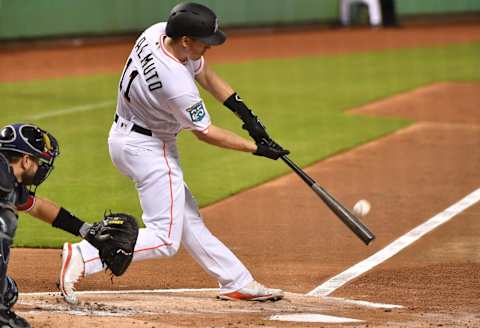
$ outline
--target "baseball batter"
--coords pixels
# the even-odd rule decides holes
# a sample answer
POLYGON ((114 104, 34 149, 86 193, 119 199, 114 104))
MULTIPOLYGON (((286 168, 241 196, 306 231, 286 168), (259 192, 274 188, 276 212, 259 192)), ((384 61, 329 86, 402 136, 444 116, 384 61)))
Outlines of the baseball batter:
MULTIPOLYGON (((183 130, 191 130, 199 140, 219 147, 246 152, 274 159, 289 153, 270 139, 263 126, 252 112, 247 108, 233 89, 207 66, 203 56, 210 47, 222 44, 227 38, 219 28, 216 14, 201 4, 188 3, 177 5, 172 9, 167 22, 155 24, 144 31, 136 41, 124 67, 118 87, 117 107, 108 141, 111 159, 119 171, 133 180, 138 192, 143 213, 142 218, 146 228, 140 229, 134 252, 133 261, 174 255, 182 244, 196 261, 210 274, 218 280, 220 287, 219 298, 227 300, 239 299, 261 301, 282 299, 282 290, 267 288, 254 280, 249 271, 231 251, 208 230, 199 212, 197 204, 184 181, 176 145, 176 136, 183 130), (212 124, 209 113, 200 95, 195 82, 199 84, 239 117, 255 143, 212 124)), ((103 267, 96 248, 86 241, 75 244, 65 243, 62 261, 61 285, 65 300, 70 303, 78 303, 73 286, 82 277, 101 271, 103 267)))

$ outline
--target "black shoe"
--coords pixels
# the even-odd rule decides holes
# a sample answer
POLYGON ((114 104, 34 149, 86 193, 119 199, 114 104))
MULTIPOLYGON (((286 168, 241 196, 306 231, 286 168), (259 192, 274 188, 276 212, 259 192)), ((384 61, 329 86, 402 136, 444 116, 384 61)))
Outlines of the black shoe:
POLYGON ((8 310, 0 310, 0 328, 31 328, 31 325, 23 318, 17 315, 13 311, 6 309, 8 310))

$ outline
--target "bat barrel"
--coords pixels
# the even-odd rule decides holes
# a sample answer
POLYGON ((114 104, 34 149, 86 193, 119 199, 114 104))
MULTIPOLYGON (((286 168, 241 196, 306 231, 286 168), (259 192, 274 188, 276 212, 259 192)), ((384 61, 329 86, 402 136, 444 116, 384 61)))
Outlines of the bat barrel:
POLYGON ((376 238, 371 231, 352 213, 341 204, 337 201, 324 189, 316 184, 313 184, 311 187, 331 210, 341 219, 343 223, 349 227, 352 232, 353 232, 367 245, 376 238))
POLYGON ((309 185, 310 187, 335 214, 339 219, 367 245, 376 238, 371 231, 357 218, 324 189, 316 184, 316 182, 291 160, 285 155, 280 157, 297 175, 301 177, 303 181, 309 185))

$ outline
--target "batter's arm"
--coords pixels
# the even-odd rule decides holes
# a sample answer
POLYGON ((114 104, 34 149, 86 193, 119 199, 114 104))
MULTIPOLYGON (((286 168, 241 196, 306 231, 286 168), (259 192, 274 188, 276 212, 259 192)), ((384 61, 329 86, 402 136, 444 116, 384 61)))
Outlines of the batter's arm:
POLYGON ((206 131, 192 131, 198 139, 204 142, 223 148, 246 152, 254 153, 257 149, 257 146, 252 142, 243 138, 232 132, 216 126, 212 124, 206 131))
POLYGON ((211 125, 208 129, 202 132, 200 131, 194 131, 194 134, 202 141, 223 148, 252 153, 255 155, 269 158, 275 160, 284 155, 288 155, 289 151, 284 149, 274 142, 270 140, 269 142, 256 144, 239 136, 232 132, 213 125, 211 125))
POLYGON ((258 144, 264 141, 269 141, 270 139, 269 135, 267 134, 265 126, 261 123, 252 111, 246 106, 232 87, 205 64, 204 68, 196 77, 197 82, 220 102, 228 108, 243 121, 243 127, 255 141, 258 144))
POLYGON ((220 102, 222 103, 231 95, 235 93, 232 87, 224 80, 211 69, 210 69, 205 62, 203 69, 195 76, 196 80, 200 85, 220 102))

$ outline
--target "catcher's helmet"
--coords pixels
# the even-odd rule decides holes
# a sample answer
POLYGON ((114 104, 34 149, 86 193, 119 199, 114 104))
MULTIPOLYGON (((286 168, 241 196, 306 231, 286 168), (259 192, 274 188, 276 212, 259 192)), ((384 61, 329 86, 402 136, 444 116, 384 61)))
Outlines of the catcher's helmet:
POLYGON ((219 30, 217 17, 214 12, 204 5, 193 3, 182 3, 177 5, 172 9, 168 18, 166 29, 166 35, 173 38, 177 38, 183 36, 187 36, 210 45, 219 45, 225 42, 226 36, 223 31, 219 30))
POLYGON ((54 168, 53 164, 55 159, 59 154, 59 146, 57 140, 49 133, 35 125, 19 123, 5 126, 0 131, 0 152, 7 151, 30 155, 39 160, 39 167, 32 183, 36 186, 40 185, 48 176, 54 168))

